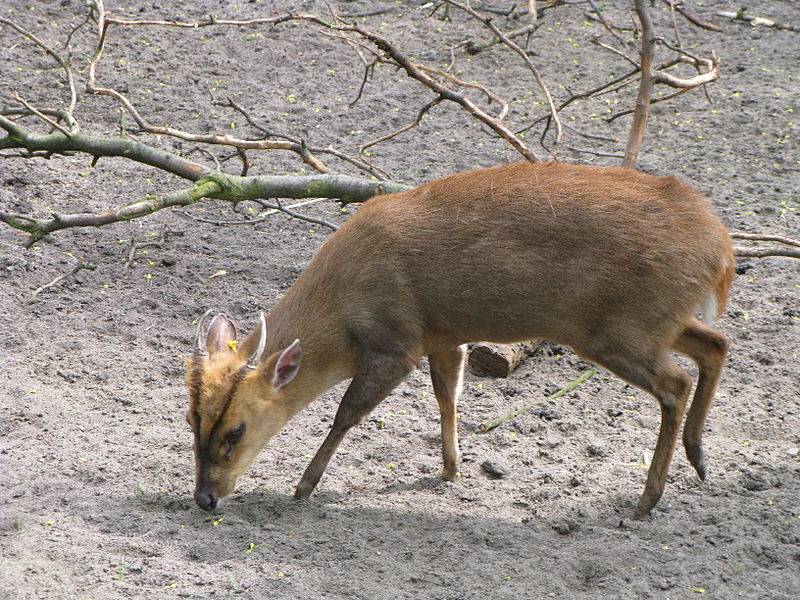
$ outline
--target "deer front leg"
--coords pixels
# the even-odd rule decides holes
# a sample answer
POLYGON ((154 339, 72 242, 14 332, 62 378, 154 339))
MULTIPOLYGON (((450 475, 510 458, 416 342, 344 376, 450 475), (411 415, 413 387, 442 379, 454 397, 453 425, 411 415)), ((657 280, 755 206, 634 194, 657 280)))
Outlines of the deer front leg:
POLYGON ((372 411, 405 377, 411 370, 412 364, 406 357, 383 354, 364 353, 359 360, 358 370, 342 399, 330 431, 305 471, 295 491, 295 499, 306 499, 312 493, 346 433, 372 411))

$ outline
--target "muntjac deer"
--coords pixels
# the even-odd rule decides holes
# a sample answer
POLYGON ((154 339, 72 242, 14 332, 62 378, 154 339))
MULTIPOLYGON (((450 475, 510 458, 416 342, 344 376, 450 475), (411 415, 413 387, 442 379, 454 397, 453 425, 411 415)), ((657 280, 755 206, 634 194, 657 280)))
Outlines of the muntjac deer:
POLYGON ((661 497, 692 383, 690 376, 669 357, 670 350, 685 354, 697 364, 699 377, 682 436, 686 454, 701 480, 706 474, 701 436, 729 344, 726 337, 709 326, 725 306, 735 263, 729 234, 700 194, 673 177, 658 177, 627 169, 524 162, 447 176, 406 192, 373 198, 327 240, 284 296, 240 344, 231 319, 222 314, 199 320, 196 351, 185 367, 191 405, 186 417, 193 430, 196 471, 195 501, 202 509, 213 509, 266 444, 296 414, 332 385, 352 377, 327 437, 302 476, 294 496, 308 498, 347 431, 374 409, 403 379, 424 355, 428 355, 433 388, 440 409, 444 479, 454 479, 459 459, 455 406, 461 389, 467 341, 513 342, 541 337, 571 346, 576 353, 653 395, 661 406, 661 425, 645 487, 634 514, 645 517, 661 497))

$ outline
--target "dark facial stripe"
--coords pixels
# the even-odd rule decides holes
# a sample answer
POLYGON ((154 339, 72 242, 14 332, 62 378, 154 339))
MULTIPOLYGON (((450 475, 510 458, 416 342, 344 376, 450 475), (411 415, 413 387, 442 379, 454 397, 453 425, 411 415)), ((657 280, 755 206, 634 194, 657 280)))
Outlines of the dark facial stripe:
MULTIPOLYGON (((211 453, 212 441, 218 436, 224 417, 239 386, 247 370, 246 366, 240 369, 234 377, 233 383, 229 392, 225 399, 221 413, 212 427, 208 437, 208 442, 201 452, 201 465, 207 469, 211 462, 211 453)), ((199 414, 197 414, 196 429, 196 442, 199 449, 199 414)), ((207 475, 207 473, 202 474, 207 475)))

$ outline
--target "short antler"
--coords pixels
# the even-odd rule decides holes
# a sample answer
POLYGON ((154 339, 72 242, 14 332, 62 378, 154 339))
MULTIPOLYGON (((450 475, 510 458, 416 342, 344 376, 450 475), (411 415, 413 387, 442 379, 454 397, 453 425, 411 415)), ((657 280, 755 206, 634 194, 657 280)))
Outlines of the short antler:
POLYGON ((195 356, 200 357, 208 356, 207 345, 207 339, 206 324, 209 316, 213 311, 212 309, 208 309, 198 320, 198 322, 194 354, 195 356))
POLYGON ((248 359, 247 368, 252 369, 256 369, 260 363, 266 344, 266 330, 267 330, 265 314, 262 310, 260 313, 260 334, 258 346, 248 359))

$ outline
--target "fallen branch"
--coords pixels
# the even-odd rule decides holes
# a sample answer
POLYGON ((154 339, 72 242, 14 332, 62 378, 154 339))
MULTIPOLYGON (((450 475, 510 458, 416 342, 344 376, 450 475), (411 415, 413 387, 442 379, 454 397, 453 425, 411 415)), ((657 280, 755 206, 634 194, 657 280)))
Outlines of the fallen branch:
POLYGON ((721 28, 715 24, 703 21, 698 17, 684 8, 682 0, 661 0, 673 10, 677 11, 679 13, 689 22, 703 29, 716 32, 722 32, 721 28))
POLYGON ((773 28, 775 29, 796 32, 800 32, 800 26, 776 22, 772 20, 760 17, 749 16, 744 14, 746 8, 743 8, 736 12, 730 11, 718 11, 716 15, 732 19, 733 20, 748 23, 754 26, 761 26, 773 28))
POLYGON ((755 241, 771 241, 793 246, 800 247, 800 240, 796 240, 783 236, 767 234, 755 234, 739 232, 734 232, 730 234, 733 239, 741 239, 755 241))
MULTIPOLYGON (((480 431, 485 432, 492 430, 504 422, 515 418, 520 415, 535 409, 542 404, 539 402, 534 402, 506 415, 494 419, 485 423, 479 425, 480 431)), ((554 400, 572 391, 598 372, 594 369, 589 369, 562 389, 548 397, 548 400, 554 400)))
POLYGON ((770 247, 734 247, 734 252, 735 256, 745 258, 761 258, 774 256, 781 257, 800 258, 800 240, 796 240, 788 237, 770 234, 755 234, 739 232, 733 232, 730 236, 734 239, 739 239, 762 242, 774 242, 793 247, 792 248, 770 247))
MULTIPOLYGON (((486 125, 528 160, 534 162, 541 162, 537 155, 499 119, 490 115, 475 104, 472 100, 448 87, 423 70, 406 56, 390 41, 372 32, 355 25, 351 26, 332 26, 322 23, 318 19, 317 23, 335 30, 352 32, 371 42, 394 64, 404 70, 408 76, 423 84, 437 94, 440 99, 451 101, 461 106, 472 116, 486 125)), ((454 6, 461 6, 456 3, 454 6)))
MULTIPOLYGON (((343 203, 362 202, 376 195, 407 190, 412 187, 401 183, 367 180, 343 175, 325 174, 302 176, 261 176, 241 177, 220 173, 210 173, 207 177, 198 181, 194 187, 176 191, 159 197, 151 196, 127 205, 110 209, 99 213, 84 213, 63 215, 54 213, 48 218, 39 218, 0 210, 0 221, 30 234, 24 246, 29 247, 52 232, 73 227, 96 227, 141 217, 165 208, 191 205, 203 198, 211 198, 237 203, 244 200, 257 200, 267 198, 334 198, 343 203)), ((269 208, 289 212, 284 208, 270 204, 269 208)))
POLYGON ((734 252, 735 256, 745 258, 785 257, 800 259, 800 250, 788 249, 776 247, 770 248, 763 247, 759 248, 734 247, 734 252))

